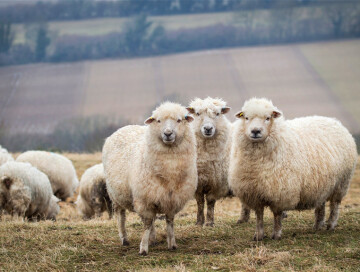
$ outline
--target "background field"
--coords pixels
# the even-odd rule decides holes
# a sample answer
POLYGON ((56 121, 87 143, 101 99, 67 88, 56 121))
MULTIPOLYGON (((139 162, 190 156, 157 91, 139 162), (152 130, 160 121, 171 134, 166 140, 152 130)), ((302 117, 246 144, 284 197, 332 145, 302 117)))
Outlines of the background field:
MULTIPOLYGON (((57 36, 68 35, 82 35, 89 36, 102 35, 114 32, 121 32, 124 28, 125 24, 130 20, 127 16, 122 18, 107 18, 89 19, 87 20, 48 22, 49 30, 55 32, 57 36)), ((149 19, 155 25, 162 25, 168 30, 175 30, 183 28, 191 28, 202 27, 217 24, 227 24, 233 21, 233 13, 225 12, 218 12, 220 13, 202 14, 192 14, 161 16, 150 16, 149 19)), ((25 40, 25 24, 14 24, 15 38, 14 43, 23 43, 25 40)))
POLYGON ((158 57, 123 60, 106 60, 59 64, 40 64, 0 68, 0 120, 10 132, 50 132, 59 121, 70 118, 99 115, 121 118, 133 123, 142 124, 143 120, 149 115, 156 104, 166 99, 174 100, 186 104, 194 97, 219 96, 227 100, 233 109, 230 114, 230 119, 240 109, 245 99, 255 96, 270 98, 282 110, 287 118, 317 114, 339 118, 353 133, 360 133, 360 40, 347 40, 344 41, 229 49, 198 52, 158 57))
MULTIPOLYGON (((196 202, 191 200, 175 221, 175 232, 179 248, 174 252, 167 250, 165 224, 164 220, 157 220, 157 245, 150 247, 150 254, 145 257, 138 256, 138 248, 142 231, 141 222, 135 214, 128 214, 127 228, 131 246, 125 247, 120 246, 115 220, 108 220, 107 213, 100 219, 83 222, 76 212, 73 198, 61 203, 61 211, 56 222, 25 223, 10 222, 8 217, 4 217, 0 224, 0 271, 7 271, 134 271, 138 270, 147 271, 306 271, 359 271, 360 263, 360 169, 358 165, 347 196, 341 205, 339 225, 334 232, 323 230, 315 233, 312 229, 313 221, 313 211, 299 212, 290 212, 283 224, 283 240, 275 241, 268 238, 261 242, 251 241, 255 228, 255 219, 253 213, 250 222, 239 226, 235 224, 240 212, 240 202, 234 198, 218 202, 216 206, 216 226, 201 228, 194 225, 196 218, 196 202)), ((64 154, 74 162, 79 177, 88 168, 101 160, 101 153, 91 155, 87 154, 64 154)), ((265 217, 266 234, 271 236, 272 226, 272 217, 268 210, 265 217)))

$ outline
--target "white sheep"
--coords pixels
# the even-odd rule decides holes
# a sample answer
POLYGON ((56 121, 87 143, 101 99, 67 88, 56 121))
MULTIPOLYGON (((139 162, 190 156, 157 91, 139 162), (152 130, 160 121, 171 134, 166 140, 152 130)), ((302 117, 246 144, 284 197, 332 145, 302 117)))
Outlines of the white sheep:
MULTIPOLYGON (((198 186, 195 195, 198 207, 197 218, 197 225, 204 225, 204 198, 206 194, 207 211, 206 226, 214 226, 214 209, 216 200, 223 198, 231 194, 229 187, 228 180, 229 157, 230 155, 232 125, 225 115, 231 110, 221 98, 209 98, 203 99, 197 98, 192 101, 187 109, 190 113, 194 115, 194 121, 192 125, 195 133, 197 145, 197 156, 198 186)), ((242 205, 242 215, 238 222, 240 223, 248 221, 250 213, 249 209, 242 205)))
POLYGON ((17 157, 16 161, 21 162, 27 162, 34 166, 47 175, 51 183, 52 188, 54 195, 63 200, 66 200, 67 197, 72 197, 79 183, 76 173, 75 169, 72 163, 69 159, 62 155, 50 152, 42 151, 28 151, 21 154, 17 157))
POLYGON ((14 162, 7 162, 0 167, 0 210, 3 209, 12 215, 22 218, 26 218, 30 220, 49 219, 55 220, 59 210, 58 203, 57 205, 58 199, 53 195, 49 179, 46 175, 28 163, 14 162))
POLYGON ((100 217, 102 213, 107 209, 109 216, 110 220, 112 217, 112 206, 111 201, 107 192, 105 175, 103 166, 101 163, 91 167, 85 171, 80 180, 79 193, 76 203, 79 212, 83 217, 85 219, 89 219, 95 215, 96 217, 100 217))
POLYGON ((4 148, 0 145, 0 165, 1 165, 9 161, 14 161, 14 160, 11 154, 4 148))
POLYGON ((285 121, 281 113, 269 100, 253 98, 246 102, 236 117, 241 119, 237 121, 233 137, 233 143, 230 160, 229 180, 232 190, 245 203, 256 212, 257 220, 256 233, 254 239, 262 240, 264 236, 263 221, 264 207, 270 207, 274 215, 274 230, 272 239, 281 239, 281 212, 288 210, 302 210, 315 208, 315 223, 314 227, 317 231, 324 225, 325 209, 325 202, 330 200, 330 214, 327 224, 328 229, 333 230, 337 224, 339 206, 348 189, 350 181, 354 171, 357 159, 356 143, 346 128, 342 126, 340 122, 331 118, 315 116, 294 119, 285 121))
POLYGON ((187 201, 193 198, 197 185, 196 154, 196 146, 194 133, 189 123, 193 120, 185 108, 178 104, 166 102, 153 111, 153 115, 144 122, 149 126, 138 126, 134 125, 121 128, 107 139, 103 148, 103 162, 106 178, 108 192, 118 216, 119 233, 123 246, 128 244, 125 228, 125 210, 134 211, 139 214, 143 221, 145 229, 140 246, 140 254, 145 256, 148 252, 149 242, 155 242, 154 220, 157 214, 165 214, 167 226, 167 240, 169 249, 176 249, 176 245, 173 226, 174 216, 183 208, 187 201))

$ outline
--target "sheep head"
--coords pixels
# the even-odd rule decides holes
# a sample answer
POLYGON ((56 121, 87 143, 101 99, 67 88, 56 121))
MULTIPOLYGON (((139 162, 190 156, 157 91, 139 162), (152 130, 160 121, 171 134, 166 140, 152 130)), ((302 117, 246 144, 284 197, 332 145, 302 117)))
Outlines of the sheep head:
POLYGON ((262 142, 267 139, 271 132, 275 122, 282 117, 282 113, 273 105, 271 101, 264 98, 260 99, 256 98, 253 98, 247 101, 246 101, 241 111, 236 114, 235 117, 241 119, 243 123, 243 131, 247 137, 251 142, 262 142))

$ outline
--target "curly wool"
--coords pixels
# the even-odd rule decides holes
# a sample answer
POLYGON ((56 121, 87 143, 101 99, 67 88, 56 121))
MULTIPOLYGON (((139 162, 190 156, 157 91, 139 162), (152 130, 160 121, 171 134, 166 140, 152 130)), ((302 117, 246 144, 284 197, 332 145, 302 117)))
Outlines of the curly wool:
POLYGON ((211 117, 216 125, 216 133, 213 138, 207 139, 202 135, 200 128, 202 124, 201 119, 195 116, 195 120, 192 124, 196 136, 197 150, 198 192, 207 190, 207 200, 217 200, 228 195, 229 191, 228 178, 229 157, 231 142, 231 124, 225 116, 221 114, 221 108, 226 107, 226 102, 219 98, 208 98, 204 99, 197 98, 190 102, 190 107, 195 109, 200 118, 203 113, 211 117), (219 117, 216 116, 216 113, 220 113, 219 117))
POLYGON ((46 175, 28 163, 16 162, 8 162, 0 167, 0 177, 2 181, 9 179, 11 180, 10 187, 6 188, 5 184, 0 184, 0 203, 2 203, 2 207, 9 213, 18 215, 22 217, 25 216, 30 219, 36 217, 54 219, 59 211, 57 200, 53 195, 49 179, 46 175))
MULTIPOLYGON (((286 120, 281 117, 274 120, 270 129, 268 138, 264 142, 252 143, 246 139, 244 122, 243 118, 236 122, 231 153, 229 176, 231 188, 237 196, 250 207, 255 210, 259 207, 268 206, 274 211, 299 210, 318 207, 327 200, 340 201, 346 195, 355 167, 357 159, 357 153, 354 139, 345 127, 337 120, 330 118, 315 116, 286 120)), ((251 99, 245 103, 242 111, 248 115, 262 116, 276 109, 271 102, 265 99, 251 99)))
POLYGON ((47 175, 51 183, 52 188, 54 195, 63 200, 73 195, 79 183, 74 166, 70 160, 64 156, 55 153, 43 151, 28 151, 21 154, 17 157, 16 161, 21 162, 27 162, 34 166, 47 175))
MULTIPOLYGON (((158 131, 147 126, 130 125, 122 128, 117 131, 106 140, 103 150, 103 162, 106 176, 108 193, 114 205, 136 212, 141 216, 147 217, 151 214, 178 213, 189 199, 193 198, 197 185, 196 158, 196 147, 194 134, 189 123, 183 120, 181 126, 183 134, 180 144, 170 147, 164 145, 158 135, 158 131)), ((187 112, 185 108, 178 104, 167 102, 158 107, 153 113, 153 119, 183 119, 187 112)))
POLYGON ((79 190, 79 194, 76 203, 78 210, 78 212, 82 215, 84 219, 89 219, 95 215, 98 217, 106 210, 109 212, 109 216, 112 217, 112 206, 106 188, 106 181, 105 177, 104 168, 102 164, 97 164, 87 169, 82 176, 80 182, 79 190))
POLYGON ((9 153, 8 153, 7 149, 6 149, 1 146, 0 147, 0 165, 1 165, 9 161, 14 161, 14 160, 11 154, 9 153))

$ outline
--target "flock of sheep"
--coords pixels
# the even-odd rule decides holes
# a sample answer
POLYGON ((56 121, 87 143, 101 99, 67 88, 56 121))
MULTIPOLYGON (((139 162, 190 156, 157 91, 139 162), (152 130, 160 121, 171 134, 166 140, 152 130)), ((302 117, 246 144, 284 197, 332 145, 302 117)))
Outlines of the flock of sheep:
MULTIPOLYGON (((87 169, 81 179, 77 207, 84 219, 99 216, 106 210, 111 218, 114 211, 118 221, 119 234, 122 245, 129 245, 125 228, 126 210, 137 212, 145 226, 140 245, 140 255, 146 255, 149 251, 149 245, 156 241, 154 222, 158 213, 166 216, 168 249, 176 249, 174 230, 174 216, 195 196, 198 208, 196 225, 214 226, 214 209, 216 201, 227 196, 236 196, 242 201, 242 210, 238 223, 248 222, 251 209, 256 213, 256 224, 255 241, 264 239, 263 215, 265 207, 269 207, 274 215, 273 239, 281 239, 281 224, 287 210, 302 210, 315 208, 315 230, 322 228, 325 223, 325 202, 330 200, 330 213, 327 223, 327 229, 333 230, 337 223, 339 206, 348 189, 358 158, 355 141, 347 129, 336 119, 316 116, 285 120, 281 111, 268 100, 253 98, 245 102, 241 111, 236 114, 238 120, 232 124, 225 115, 231 110, 221 98, 194 99, 187 108, 175 103, 166 102, 157 107, 145 122, 145 126, 132 125, 121 128, 105 140, 102 163, 87 169), (206 221, 204 213, 205 199, 207 206, 206 221)), ((79 184, 75 170, 70 160, 58 154, 40 151, 29 151, 22 154, 15 161, 6 150, 0 149, 0 209, 14 216, 35 220, 44 219, 55 219, 59 211, 57 202, 73 195, 79 184)))

